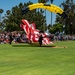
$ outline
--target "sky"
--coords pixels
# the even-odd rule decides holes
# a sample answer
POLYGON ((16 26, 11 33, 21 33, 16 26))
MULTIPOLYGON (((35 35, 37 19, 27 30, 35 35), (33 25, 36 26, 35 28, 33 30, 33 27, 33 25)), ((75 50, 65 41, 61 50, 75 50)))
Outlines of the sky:
MULTIPOLYGON (((0 0, 0 9, 3 9, 4 11, 2 14, 3 17, 4 15, 5 14, 7 10, 11 10, 13 6, 14 7, 16 7, 14 6, 19 5, 20 2, 25 3, 29 2, 30 1, 34 3, 37 3, 39 1, 37 0, 0 0)), ((46 19, 48 25, 49 24, 51 23, 51 13, 47 11, 46 14, 47 12, 46 17, 47 15, 46 19)), ((53 3, 54 4, 58 6, 64 1, 66 0, 54 0, 53 3)), ((55 21, 56 14, 52 13, 52 22, 54 25, 55 21)), ((50 2, 47 3, 50 4, 50 2)))

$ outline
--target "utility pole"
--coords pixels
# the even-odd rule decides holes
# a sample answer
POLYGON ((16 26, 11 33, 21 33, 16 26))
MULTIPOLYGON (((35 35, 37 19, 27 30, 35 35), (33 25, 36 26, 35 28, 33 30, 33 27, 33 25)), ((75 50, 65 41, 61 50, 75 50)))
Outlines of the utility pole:
MULTIPOLYGON (((51 13, 51 26, 52 24, 52 11, 51 13)), ((50 0, 51 4, 53 4, 53 0, 50 0)))

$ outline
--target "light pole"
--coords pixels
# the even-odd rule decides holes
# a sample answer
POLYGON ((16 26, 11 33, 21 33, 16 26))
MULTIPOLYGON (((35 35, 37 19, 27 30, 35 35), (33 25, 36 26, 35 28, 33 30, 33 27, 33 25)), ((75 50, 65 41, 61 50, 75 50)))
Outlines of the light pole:
POLYGON ((0 14, 0 23, 1 21, 1 12, 0 14))
MULTIPOLYGON (((51 26, 52 24, 52 11, 51 13, 51 26)), ((51 4, 53 4, 53 0, 50 0, 51 4)))

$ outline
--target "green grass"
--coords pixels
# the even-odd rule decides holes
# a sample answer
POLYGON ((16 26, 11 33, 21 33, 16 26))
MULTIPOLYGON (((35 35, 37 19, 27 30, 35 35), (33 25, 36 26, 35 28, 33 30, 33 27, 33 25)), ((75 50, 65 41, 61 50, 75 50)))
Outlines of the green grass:
POLYGON ((15 44, 11 45, 7 44, 0 44, 0 75, 75 75, 75 41, 63 41, 65 42, 61 41, 63 42, 58 41, 60 42, 56 42, 53 44, 59 46, 59 48, 45 47, 46 46, 42 47, 35 46, 24 44, 15 44), (68 48, 61 48, 65 46, 68 48))

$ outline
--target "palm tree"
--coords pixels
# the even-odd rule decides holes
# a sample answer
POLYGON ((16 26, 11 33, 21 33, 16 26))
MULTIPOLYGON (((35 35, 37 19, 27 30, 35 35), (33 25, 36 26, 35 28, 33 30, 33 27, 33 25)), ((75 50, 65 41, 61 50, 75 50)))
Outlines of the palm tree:
POLYGON ((5 11, 2 9, 0 9, 0 23, 1 21, 1 14, 5 11))
POLYGON ((54 0, 50 0, 51 4, 52 4, 54 0))
POLYGON ((12 12, 9 10, 6 11, 7 15, 8 15, 12 12))

